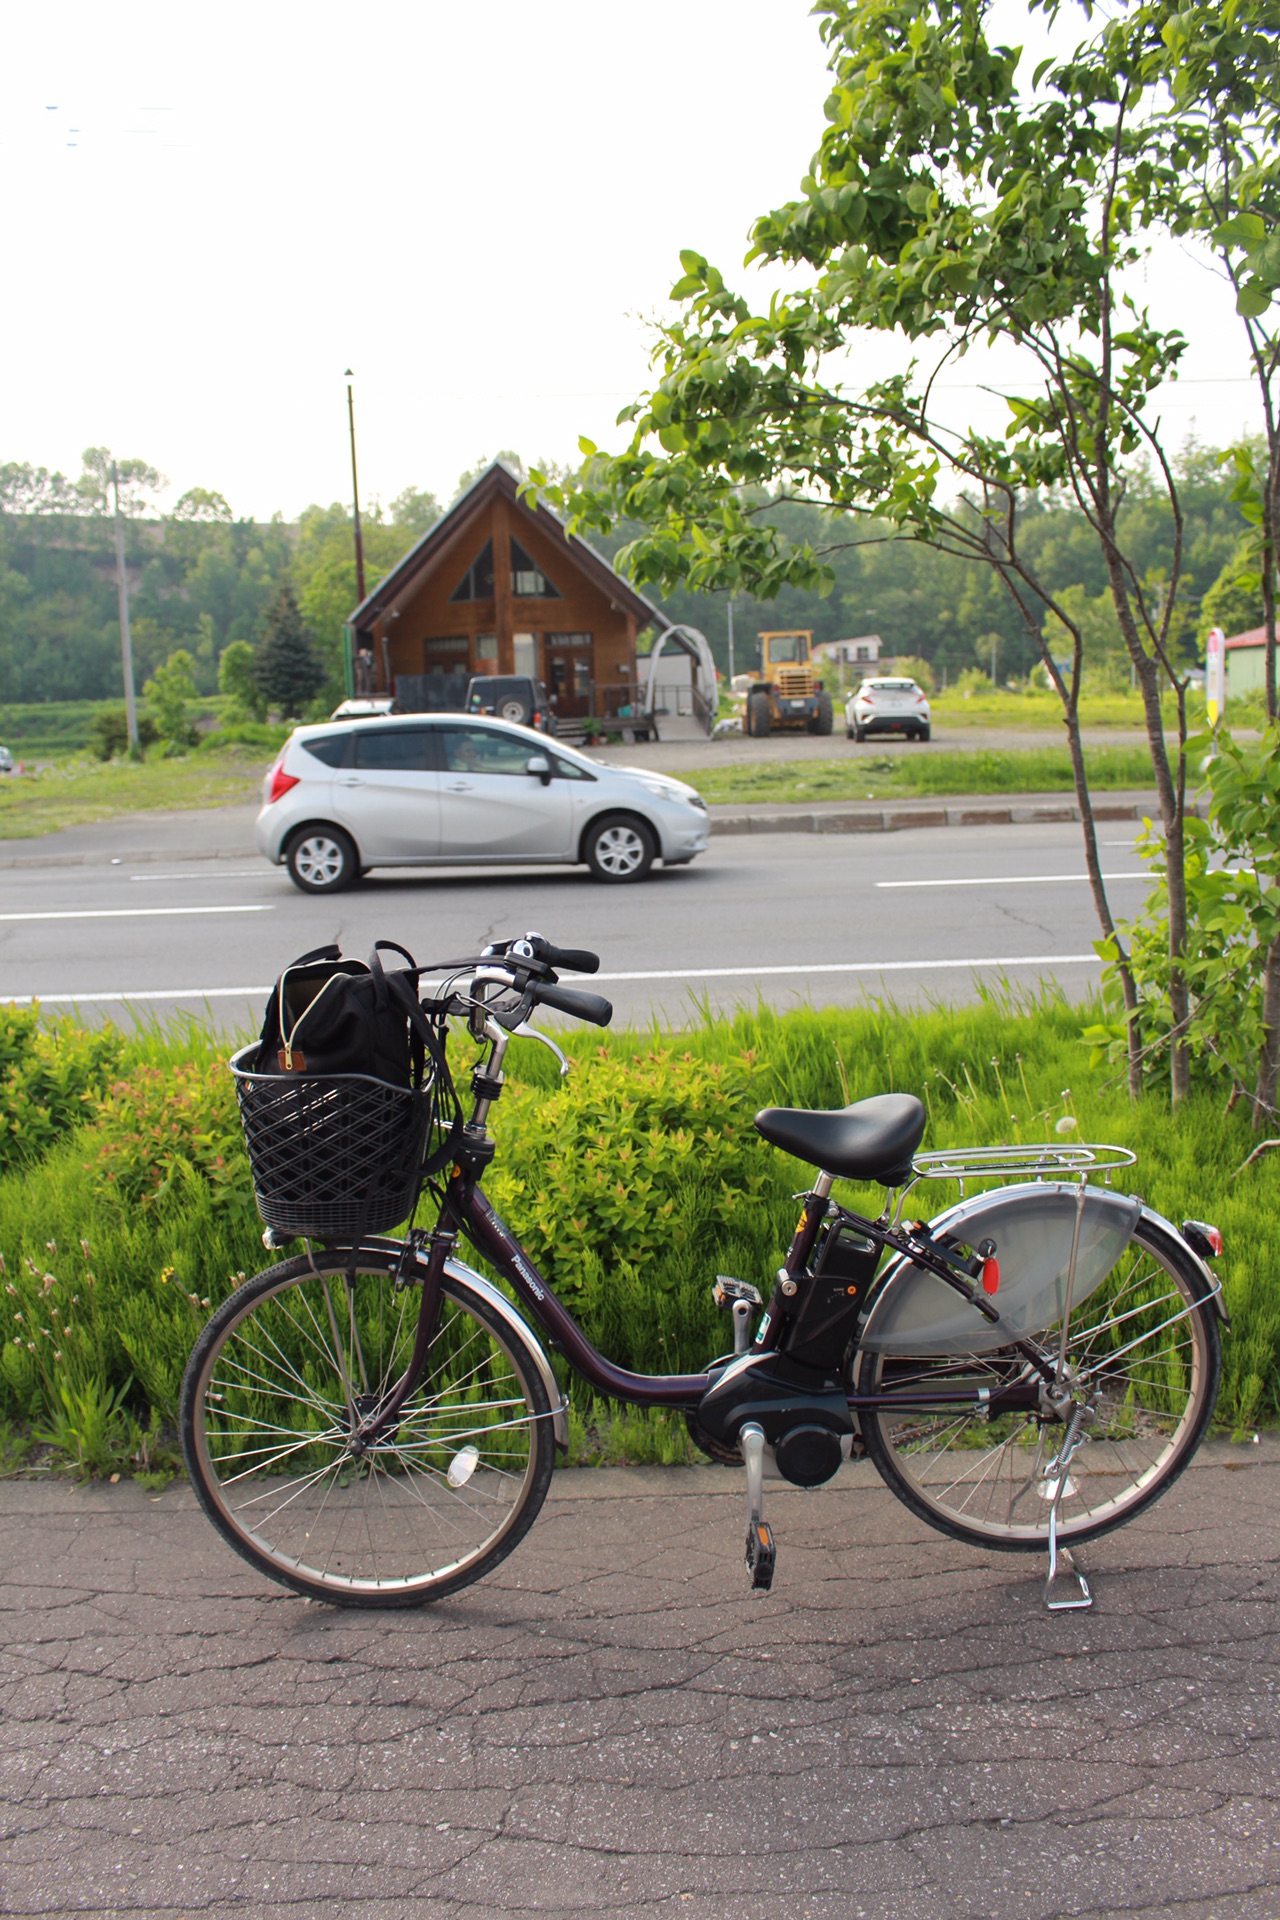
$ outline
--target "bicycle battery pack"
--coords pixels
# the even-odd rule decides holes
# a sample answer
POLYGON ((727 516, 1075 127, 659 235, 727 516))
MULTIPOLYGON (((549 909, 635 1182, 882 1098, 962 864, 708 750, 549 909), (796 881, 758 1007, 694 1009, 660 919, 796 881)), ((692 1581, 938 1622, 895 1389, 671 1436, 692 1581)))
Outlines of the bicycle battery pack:
POLYGON ((852 1226, 843 1215, 837 1214, 827 1225, 817 1249, 811 1277, 801 1283, 801 1299, 781 1346, 790 1358, 811 1366, 838 1367, 848 1346, 879 1261, 880 1249, 872 1239, 852 1226))

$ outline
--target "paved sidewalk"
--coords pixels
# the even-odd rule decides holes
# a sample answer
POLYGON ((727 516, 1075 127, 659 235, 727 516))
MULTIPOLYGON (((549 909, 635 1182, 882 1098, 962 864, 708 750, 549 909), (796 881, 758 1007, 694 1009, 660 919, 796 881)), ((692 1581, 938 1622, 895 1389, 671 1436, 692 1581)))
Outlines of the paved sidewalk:
POLYGON ((816 1493, 768 1488, 781 1559, 772 1596, 745 1589, 739 1475, 716 1469, 560 1473, 535 1531, 492 1578, 452 1600, 411 1614, 330 1611, 270 1588, 221 1545, 184 1489, 83 1488, 33 1481, 0 1483, 0 1577, 7 1649, 0 1659, 0 1912, 15 1919, 59 1915, 270 1920, 497 1920, 497 1916, 693 1915, 705 1920, 1269 1920, 1280 1914, 1277 1628, 1280 1444, 1215 1448, 1148 1517, 1082 1553, 1099 1595, 1093 1612, 1047 1617, 1040 1605, 1041 1560, 982 1554, 929 1533, 861 1469, 816 1493))

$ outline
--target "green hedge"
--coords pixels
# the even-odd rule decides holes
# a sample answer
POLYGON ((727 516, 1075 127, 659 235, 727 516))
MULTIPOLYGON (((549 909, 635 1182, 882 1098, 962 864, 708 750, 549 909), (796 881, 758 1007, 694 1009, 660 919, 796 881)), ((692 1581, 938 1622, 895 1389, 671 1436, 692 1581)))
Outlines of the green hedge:
MULTIPOLYGON (((493 1121, 500 1151, 487 1188, 593 1340, 620 1363, 645 1370, 694 1370, 728 1342, 728 1326, 709 1303, 713 1274, 727 1270, 766 1289, 791 1231, 803 1169, 759 1140, 750 1118, 761 1104, 832 1105, 889 1088, 917 1091, 928 1103, 933 1146, 1043 1140, 1061 1119, 1077 1119, 1076 1137, 1129 1145, 1140 1155, 1132 1183, 1160 1213, 1215 1219, 1227 1241, 1221 1266, 1235 1331, 1227 1343, 1221 1419, 1233 1429, 1280 1416, 1280 1212, 1275 1199, 1280 1158, 1264 1158, 1232 1179, 1255 1143, 1242 1116, 1197 1093, 1173 1120, 1154 1096, 1134 1107, 1110 1069, 1089 1065, 1080 1010, 1054 1000, 1020 1004, 991 998, 965 1009, 748 1012, 680 1036, 569 1036, 575 1072, 560 1084, 538 1049, 514 1049, 510 1084, 493 1121)), ((34 1435, 57 1445, 86 1471, 164 1471, 185 1355, 209 1308, 264 1259, 221 1042, 196 1024, 127 1035, 7 1008, 0 1019, 0 1463, 19 1460, 34 1435)), ((684 1459, 688 1449, 679 1422, 608 1410, 574 1386, 577 1458, 684 1459)), ((940 1211, 955 1191, 938 1185, 921 1193, 921 1210, 940 1211)))

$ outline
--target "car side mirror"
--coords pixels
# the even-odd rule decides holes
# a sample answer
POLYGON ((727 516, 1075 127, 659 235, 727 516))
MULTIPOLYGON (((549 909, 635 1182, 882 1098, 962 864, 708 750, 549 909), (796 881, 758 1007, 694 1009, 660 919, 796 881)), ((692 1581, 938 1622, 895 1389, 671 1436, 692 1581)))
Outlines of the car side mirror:
POLYGON ((552 770, 550 762, 545 755, 533 755, 527 762, 526 770, 528 774, 539 777, 544 786, 550 784, 552 777, 552 770))

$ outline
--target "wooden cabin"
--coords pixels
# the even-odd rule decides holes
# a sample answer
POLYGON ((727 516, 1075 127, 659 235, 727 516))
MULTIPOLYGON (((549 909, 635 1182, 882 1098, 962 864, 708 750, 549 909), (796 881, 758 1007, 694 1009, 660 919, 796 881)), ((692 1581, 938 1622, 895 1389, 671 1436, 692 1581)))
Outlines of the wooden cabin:
POLYGON ((503 463, 495 460, 355 610, 347 624, 351 691, 357 695, 392 695, 409 710, 460 709, 469 677, 479 674, 530 675, 545 683, 558 719, 574 724, 593 719, 625 723, 639 718, 636 642, 639 632, 662 616, 585 542, 569 534, 550 508, 519 498, 517 479, 503 463))

